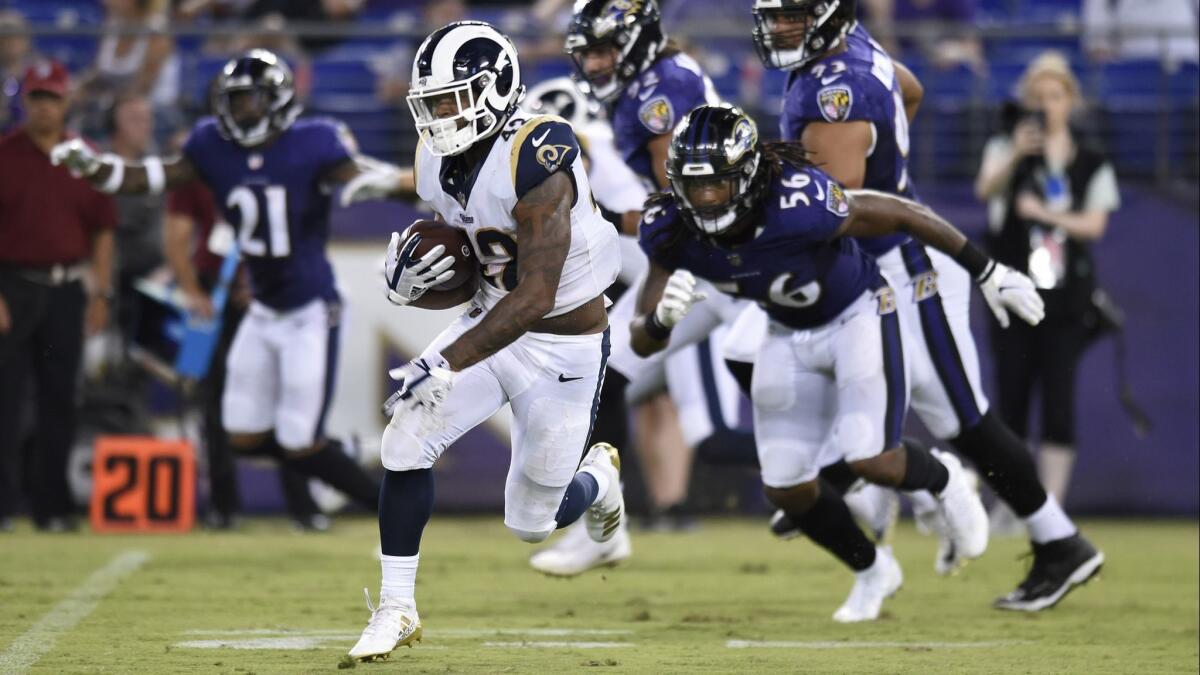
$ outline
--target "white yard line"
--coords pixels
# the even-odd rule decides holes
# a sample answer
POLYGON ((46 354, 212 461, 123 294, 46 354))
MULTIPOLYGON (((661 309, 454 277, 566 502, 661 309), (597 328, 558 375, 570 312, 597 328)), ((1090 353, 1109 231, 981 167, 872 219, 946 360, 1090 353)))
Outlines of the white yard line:
POLYGON ((145 551, 126 551, 116 556, 103 567, 97 570, 56 605, 34 625, 16 639, 0 656, 0 672, 9 673, 25 672, 54 647, 56 640, 71 630, 94 610, 98 603, 125 578, 140 568, 151 557, 145 551))
POLYGON ((772 641, 728 640, 725 647, 736 649, 765 648, 772 649, 886 649, 903 648, 926 649, 971 649, 1005 647, 1029 644, 1029 641, 988 641, 966 642, 904 642, 882 641, 772 641))
MULTIPOLYGON (((424 635, 455 637, 517 636, 526 635, 544 637, 587 636, 612 636, 634 634, 633 630, 624 629, 550 628, 435 628, 424 628, 424 635)), ((183 631, 184 635, 211 636, 313 636, 348 635, 359 636, 358 632, 348 633, 341 629, 283 629, 232 629, 228 630, 210 629, 195 629, 183 631)))
POLYGON ((481 646, 493 648, 575 648, 579 649, 602 648, 611 648, 634 647, 636 643, 616 642, 586 642, 564 641, 520 641, 518 642, 483 642, 481 646))

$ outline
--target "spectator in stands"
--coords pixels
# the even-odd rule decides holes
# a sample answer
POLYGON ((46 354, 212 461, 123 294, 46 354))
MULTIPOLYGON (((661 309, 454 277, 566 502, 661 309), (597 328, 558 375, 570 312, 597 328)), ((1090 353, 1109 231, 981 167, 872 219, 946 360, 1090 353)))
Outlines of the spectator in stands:
POLYGON ((982 46, 975 32, 976 0, 862 0, 873 34, 891 54, 898 55, 916 49, 929 62, 942 69, 963 65, 982 75, 985 69, 982 46))
POLYGON ((1084 45, 1090 57, 1100 61, 1117 60, 1157 60, 1172 69, 1180 63, 1195 63, 1200 60, 1200 44, 1197 40, 1197 6, 1195 0, 1083 0, 1084 45))
POLYGON ((23 120, 24 114, 21 106, 20 87, 21 78, 27 67, 35 61, 31 48, 27 23, 23 15, 15 10, 0 10, 0 30, 9 30, 20 31, 15 34, 0 35, 0 136, 9 131, 23 120))
POLYGON ((60 63, 42 62, 30 67, 21 83, 27 122, 0 142, 0 531, 9 526, 17 506, 21 441, 18 421, 28 400, 26 384, 32 376, 36 418, 30 461, 32 479, 29 495, 35 527, 45 532, 74 529, 71 500, 67 480, 67 461, 76 431, 76 388, 84 333, 94 334, 106 326, 111 296, 111 263, 116 212, 112 198, 95 191, 87 181, 72 177, 65 168, 52 166, 48 153, 53 146, 66 139, 65 120, 68 103, 68 73, 60 63), (91 284, 85 289, 89 260, 91 264, 91 284))
POLYGON ((81 87, 86 96, 85 129, 101 130, 114 101, 119 95, 127 91, 145 97, 153 107, 157 128, 166 135, 181 123, 176 105, 180 87, 180 61, 175 51, 173 38, 164 31, 168 27, 167 0, 105 0, 107 32, 100 42, 95 62, 81 87), (142 31, 130 35, 123 31, 142 31))
POLYGON ((996 260, 1028 274, 1039 287, 1046 305, 1046 319, 1036 327, 1015 323, 1006 330, 996 330, 992 340, 996 356, 1000 414, 1016 433, 1028 435, 1029 404, 1035 387, 1041 391, 1042 440, 1039 467, 1044 485, 1061 502, 1065 497, 1075 455, 1074 422, 1076 366, 1088 339, 1084 319, 1092 309, 1097 282, 1091 243, 1104 235, 1109 214, 1120 206, 1114 168, 1104 155, 1087 145, 1071 126, 1072 113, 1080 103, 1080 87, 1064 56, 1049 51, 1031 62, 1019 83, 1020 102, 1024 110, 1011 132, 992 139, 987 145, 976 184, 977 198, 989 202, 989 245, 996 260))
MULTIPOLYGON (((133 339, 137 327, 140 296, 134 285, 138 279, 148 274, 162 264, 162 229, 164 202, 163 195, 118 195, 114 197, 118 213, 118 223, 115 235, 117 280, 117 302, 118 324, 126 341, 133 339)), ((129 92, 117 97, 110 112, 107 128, 110 139, 110 151, 128 162, 139 162, 148 155, 157 154, 158 149, 154 142, 154 117, 149 101, 139 94, 129 92)))

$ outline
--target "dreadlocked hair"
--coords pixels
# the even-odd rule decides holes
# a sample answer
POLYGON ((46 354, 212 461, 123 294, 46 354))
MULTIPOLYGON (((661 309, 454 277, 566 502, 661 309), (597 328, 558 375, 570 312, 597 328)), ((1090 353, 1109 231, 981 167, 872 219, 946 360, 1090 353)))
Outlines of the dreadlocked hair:
POLYGON ((785 165, 798 169, 815 166, 802 144, 798 141, 775 142, 765 142, 761 144, 761 152, 770 172, 764 178, 764 180, 774 180, 779 176, 785 165))

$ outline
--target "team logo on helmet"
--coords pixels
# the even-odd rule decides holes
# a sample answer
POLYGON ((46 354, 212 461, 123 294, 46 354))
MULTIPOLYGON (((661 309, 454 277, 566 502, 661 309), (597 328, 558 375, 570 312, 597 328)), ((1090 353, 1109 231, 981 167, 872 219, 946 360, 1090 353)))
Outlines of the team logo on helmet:
POLYGON ((818 94, 818 103, 822 116, 829 122, 841 122, 847 120, 853 101, 852 91, 846 86, 833 86, 821 90, 818 94))
POLYGON ((535 155, 535 159, 539 164, 545 168, 548 173, 554 173, 559 169, 572 147, 568 145, 562 145, 551 144, 543 146, 536 151, 535 155))
POLYGON ((757 132, 753 123, 747 117, 737 121, 732 137, 725 140, 724 149, 727 161, 731 164, 737 163, 757 142, 757 132))

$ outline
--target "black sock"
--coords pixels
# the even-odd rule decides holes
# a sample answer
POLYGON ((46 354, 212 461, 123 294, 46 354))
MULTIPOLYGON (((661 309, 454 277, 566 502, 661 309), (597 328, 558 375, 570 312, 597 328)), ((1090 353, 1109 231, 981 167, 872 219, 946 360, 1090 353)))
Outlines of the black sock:
POLYGON ((418 553, 422 533, 432 514, 434 495, 434 482, 431 468, 403 471, 386 470, 379 492, 378 501, 380 539, 382 554, 390 556, 412 556, 418 553))
POLYGON ((600 395, 600 399, 590 440, 584 449, 585 453, 592 444, 604 442, 614 446, 620 454, 624 453, 628 443, 629 432, 628 411, 625 394, 629 381, 623 376, 610 367, 606 371, 600 395))
POLYGON ((826 549, 854 571, 863 571, 872 566, 876 556, 875 546, 870 542, 854 521, 850 512, 841 496, 829 490, 822 489, 815 504, 803 515, 788 514, 789 518, 814 542, 826 549))
POLYGON ((906 438, 903 440, 906 456, 906 467, 904 477, 898 487, 905 491, 927 490, 936 495, 940 494, 948 484, 949 478, 948 469, 930 453, 924 445, 912 439, 906 438))
POLYGON ((836 490, 838 494, 844 495, 859 478, 844 460, 840 460, 821 469, 820 476, 828 486, 836 490))
POLYGON ((564 495, 555 517, 557 530, 567 526, 578 520, 595 501, 598 493, 598 484, 593 476, 586 472, 577 472, 564 495))
POLYGON ((380 487, 365 471, 360 465, 347 455, 339 442, 331 439, 319 451, 301 456, 285 456, 285 461, 303 474, 320 479, 370 510, 377 509, 380 487))
POLYGON ((751 397, 751 387, 754 364, 726 359, 725 361, 727 368, 737 382, 741 390, 747 397, 751 397))
POLYGON ((290 516, 294 519, 305 519, 320 512, 318 505, 314 501, 308 485, 308 478, 299 472, 287 462, 282 462, 279 468, 279 475, 286 508, 290 516))
POLYGON ((715 431, 697 445, 696 454, 705 463, 716 465, 726 465, 752 467, 758 468, 759 464, 755 441, 752 433, 728 429, 720 429, 715 431))
POLYGON ((1046 503, 1047 495, 1040 481, 1032 455, 1023 441, 990 410, 975 426, 963 432, 951 442, 960 454, 974 463, 984 479, 996 493, 998 497, 1007 503, 1020 518, 1029 517, 1046 503))

